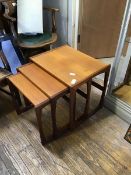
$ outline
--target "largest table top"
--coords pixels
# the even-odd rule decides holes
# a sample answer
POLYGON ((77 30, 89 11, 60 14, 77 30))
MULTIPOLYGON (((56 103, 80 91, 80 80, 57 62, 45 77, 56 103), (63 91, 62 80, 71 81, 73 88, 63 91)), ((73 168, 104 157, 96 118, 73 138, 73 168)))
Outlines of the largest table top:
POLYGON ((98 60, 85 54, 70 47, 66 45, 56 49, 37 55, 31 58, 31 60, 42 68, 50 74, 68 86, 72 87, 77 85, 77 84, 81 83, 86 80, 98 74, 103 71, 111 65, 109 65, 105 64, 98 60))

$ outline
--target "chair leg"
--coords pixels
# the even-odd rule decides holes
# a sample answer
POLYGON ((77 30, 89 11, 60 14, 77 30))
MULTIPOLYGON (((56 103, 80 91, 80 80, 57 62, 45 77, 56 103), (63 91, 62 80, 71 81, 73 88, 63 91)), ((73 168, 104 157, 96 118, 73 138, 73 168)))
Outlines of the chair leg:
POLYGON ((52 100, 51 105, 51 113, 52 121, 53 135, 54 139, 57 135, 57 130, 56 117, 56 105, 57 101, 56 100, 52 100))
POLYGON ((85 107, 84 116, 88 116, 89 113, 90 101, 91 90, 92 80, 91 80, 87 82, 87 92, 86 103, 85 107))
POLYGON ((42 112, 42 109, 38 107, 36 108, 35 109, 37 120, 38 125, 40 136, 42 145, 44 145, 46 143, 46 139, 44 133, 42 125, 42 121, 41 117, 42 113, 41 115, 42 112))
POLYGON ((15 92, 15 98, 16 98, 19 105, 20 107, 22 104, 22 103, 19 92, 15 87, 14 94, 15 92))

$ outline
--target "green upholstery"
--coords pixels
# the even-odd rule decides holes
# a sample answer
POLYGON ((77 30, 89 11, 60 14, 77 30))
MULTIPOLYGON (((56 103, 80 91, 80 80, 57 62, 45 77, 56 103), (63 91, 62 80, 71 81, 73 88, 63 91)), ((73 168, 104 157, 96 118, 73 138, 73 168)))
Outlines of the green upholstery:
POLYGON ((19 34, 18 39, 20 43, 24 43, 23 44, 32 46, 35 45, 48 41, 52 38, 52 34, 50 33, 42 33, 44 34, 31 35, 19 34))

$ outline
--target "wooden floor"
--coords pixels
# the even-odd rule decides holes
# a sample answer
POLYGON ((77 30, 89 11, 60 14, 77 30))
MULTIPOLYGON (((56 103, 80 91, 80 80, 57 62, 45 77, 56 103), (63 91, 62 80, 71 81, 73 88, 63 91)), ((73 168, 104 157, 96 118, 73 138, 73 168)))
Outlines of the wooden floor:
POLYGON ((114 96, 115 94, 118 98, 127 103, 130 105, 131 105, 131 86, 127 85, 125 85, 123 86, 116 91, 115 90, 114 96))
MULTIPOLYGON (((106 109, 104 108, 74 131, 67 134, 54 142, 50 143, 43 147, 40 142, 39 133, 38 133, 34 111, 32 110, 21 115, 22 116, 17 116, 11 104, 11 101, 9 97, 5 96, 0 92, 0 175, 47 175, 131 175, 131 144, 127 143, 123 138, 130 124, 128 124, 106 109)), ((65 124, 68 120, 68 104, 62 99, 58 101, 58 108, 57 113, 59 126, 65 124)), ((50 131, 50 108, 48 105, 43 111, 43 125, 47 135, 50 131)), ((82 98, 78 97, 77 110, 77 114, 80 114, 83 110, 83 104, 85 103, 82 98)), ((93 90, 93 95, 92 106, 97 103, 98 96, 98 92, 93 90)))

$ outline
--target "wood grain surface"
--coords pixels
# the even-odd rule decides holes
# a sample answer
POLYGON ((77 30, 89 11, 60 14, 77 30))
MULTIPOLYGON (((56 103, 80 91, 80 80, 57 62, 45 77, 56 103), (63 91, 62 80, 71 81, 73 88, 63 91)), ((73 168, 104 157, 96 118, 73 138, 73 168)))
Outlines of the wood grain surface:
POLYGON ((18 70, 28 79, 44 93, 50 98, 53 98, 57 96, 63 92, 67 90, 67 87, 63 84, 50 75, 46 72, 41 69, 41 68, 36 65, 32 63, 33 64, 29 64, 25 65, 24 66, 19 68, 18 70))
POLYGON ((62 82, 67 85, 71 87, 75 86, 80 83, 86 80, 97 74, 108 67, 110 65, 105 64, 100 61, 93 58, 66 45, 64 46, 63 46, 48 52, 32 57, 31 60, 49 73, 53 76, 57 78, 62 82))
POLYGON ((29 100, 31 101, 34 106, 35 106, 39 105, 43 103, 43 104, 47 102, 49 100, 47 96, 40 91, 37 87, 26 78, 21 74, 20 73, 16 75, 13 75, 8 78, 15 87, 29 100))

